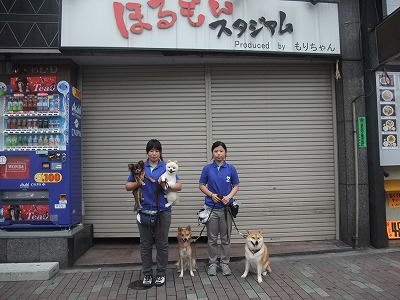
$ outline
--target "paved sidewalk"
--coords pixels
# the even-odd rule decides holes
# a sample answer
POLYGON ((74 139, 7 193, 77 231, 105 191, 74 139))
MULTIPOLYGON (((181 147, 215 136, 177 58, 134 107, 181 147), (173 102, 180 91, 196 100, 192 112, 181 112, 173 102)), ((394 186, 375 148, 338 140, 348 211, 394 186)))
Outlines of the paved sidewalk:
POLYGON ((142 276, 140 266, 62 269, 51 280, 41 281, 9 282, 0 282, 0 299, 55 299, 59 300, 104 299, 149 299, 153 300, 170 299, 186 299, 190 300, 201 299, 231 299, 347 299, 400 299, 400 247, 385 249, 373 249, 323 254, 315 254, 296 256, 272 257, 272 274, 263 277, 264 281, 260 285, 253 273, 244 279, 240 277, 244 270, 244 261, 240 260, 231 263, 233 275, 224 277, 219 270, 217 276, 211 277, 207 275, 205 262, 200 262, 194 277, 190 277, 186 271, 183 278, 179 278, 175 264, 168 265, 166 284, 162 287, 153 287, 145 290, 141 288, 140 284, 142 276))
MULTIPOLYGON (((74 265, 74 267, 97 267, 131 265, 141 265, 140 244, 137 240, 136 244, 131 238, 123 241, 116 241, 96 242, 91 249, 84 254, 74 265)), ((289 242, 268 242, 267 244, 271 257, 278 256, 296 255, 316 253, 331 253, 335 252, 352 251, 351 247, 338 240, 327 240, 325 241, 289 242)), ((244 259, 244 255, 245 239, 242 243, 232 243, 230 247, 230 255, 232 261, 244 259)), ((195 258, 199 261, 208 261, 208 253, 207 242, 200 242, 194 243, 195 253, 195 258)), ((178 251, 179 247, 178 243, 171 241, 169 245, 169 262, 176 262, 178 259, 178 251)), ((153 245, 153 259, 155 262, 156 252, 155 247, 153 245)))

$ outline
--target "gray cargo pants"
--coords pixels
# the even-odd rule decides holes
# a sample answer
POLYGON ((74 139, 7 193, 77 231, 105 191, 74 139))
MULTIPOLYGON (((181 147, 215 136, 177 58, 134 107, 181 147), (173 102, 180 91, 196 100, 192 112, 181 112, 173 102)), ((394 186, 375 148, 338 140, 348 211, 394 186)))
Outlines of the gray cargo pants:
POLYGON ((155 275, 165 276, 166 270, 168 263, 168 235, 171 222, 171 210, 167 211, 160 212, 160 217, 155 227, 151 227, 137 223, 139 229, 140 237, 140 249, 142 264, 142 270, 144 275, 153 275, 152 264, 153 266, 152 251, 153 245, 155 244, 157 252, 156 256, 157 268, 157 274, 155 275))
POLYGON ((207 223, 208 250, 209 260, 209 264, 216 264, 218 256, 218 235, 220 235, 221 245, 221 255, 220 259, 223 264, 229 264, 230 260, 230 240, 232 229, 232 218, 228 208, 225 213, 225 208, 217 209, 214 208, 207 223))

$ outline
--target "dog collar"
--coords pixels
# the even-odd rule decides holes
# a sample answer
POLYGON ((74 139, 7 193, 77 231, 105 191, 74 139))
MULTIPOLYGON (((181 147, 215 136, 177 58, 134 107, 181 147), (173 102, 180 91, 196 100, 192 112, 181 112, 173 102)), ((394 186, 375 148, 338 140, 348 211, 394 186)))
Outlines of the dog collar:
POLYGON ((261 250, 261 248, 255 251, 254 251, 249 248, 250 252, 254 255, 261 250))

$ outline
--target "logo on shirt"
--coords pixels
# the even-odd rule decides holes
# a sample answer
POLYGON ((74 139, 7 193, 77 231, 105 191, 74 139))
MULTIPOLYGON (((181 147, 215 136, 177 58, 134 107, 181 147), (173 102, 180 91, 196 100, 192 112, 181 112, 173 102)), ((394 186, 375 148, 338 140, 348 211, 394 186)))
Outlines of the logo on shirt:
POLYGON ((226 178, 226 182, 228 182, 229 184, 230 180, 230 176, 227 176, 226 178))

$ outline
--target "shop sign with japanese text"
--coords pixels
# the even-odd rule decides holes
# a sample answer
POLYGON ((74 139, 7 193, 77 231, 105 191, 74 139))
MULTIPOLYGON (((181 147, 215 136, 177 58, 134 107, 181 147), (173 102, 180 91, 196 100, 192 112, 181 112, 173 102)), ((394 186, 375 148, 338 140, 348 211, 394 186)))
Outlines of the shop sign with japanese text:
POLYGON ((358 134, 359 148, 366 148, 367 141, 366 126, 366 117, 358 117, 358 134))
POLYGON ((336 55, 340 54, 340 45, 338 11, 338 3, 318 3, 314 5, 309 2, 277 0, 234 0, 230 1, 214 0, 196 0, 184 1, 148 0, 115 1, 107 0, 82 0, 78 1, 62 1, 61 48, 114 48, 184 50, 248 51, 284 53, 336 55))
POLYGON ((387 192, 388 207, 391 208, 400 208, 400 191, 397 191, 393 192, 387 192))
POLYGON ((391 239, 400 239, 400 221, 398 220, 391 220, 386 222, 387 224, 387 230, 388 238, 391 239))

